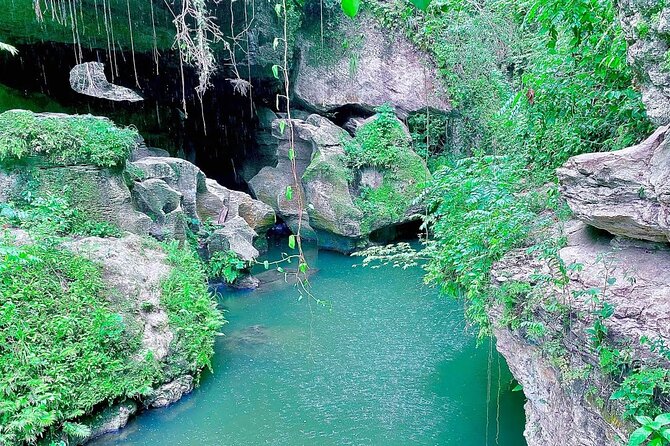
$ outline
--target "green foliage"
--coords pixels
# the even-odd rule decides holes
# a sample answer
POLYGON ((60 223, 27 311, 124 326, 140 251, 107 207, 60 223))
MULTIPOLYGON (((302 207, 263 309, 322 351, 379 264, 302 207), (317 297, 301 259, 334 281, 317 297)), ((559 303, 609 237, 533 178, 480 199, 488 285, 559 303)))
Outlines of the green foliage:
MULTIPOLYGON (((0 344, 0 444, 14 444, 33 441, 46 430, 57 428, 61 422, 89 413, 100 402, 141 395, 149 391, 151 386, 161 378, 161 370, 152 356, 141 356, 141 338, 132 316, 113 310, 106 298, 109 292, 103 283, 99 267, 86 259, 59 248, 35 245, 14 247, 6 235, 0 242, 0 344)), ((62 426, 74 433, 76 426, 72 424, 62 426)))
POLYGON ((220 251, 213 254, 210 258, 207 264, 207 274, 209 278, 214 279, 222 278, 228 283, 233 283, 242 273, 248 266, 235 252, 228 250, 230 251, 220 251))
POLYGON ((204 367, 211 367, 211 358, 214 352, 214 338, 224 321, 221 313, 216 307, 216 303, 209 291, 205 270, 195 252, 187 247, 180 247, 177 241, 163 246, 168 251, 168 260, 174 267, 169 276, 162 283, 161 303, 168 313, 170 326, 176 335, 171 347, 179 353, 170 357, 172 367, 178 370, 198 370, 204 367))
POLYGON ((570 157, 581 153, 614 150, 634 144, 649 133, 651 128, 638 92, 633 89, 631 69, 626 65, 626 43, 618 22, 613 4, 608 0, 579 0, 565 3, 559 0, 526 0, 508 5, 522 20, 523 46, 528 56, 515 62, 515 71, 520 74, 514 78, 515 95, 506 102, 491 124, 493 144, 503 150, 529 154, 532 168, 538 173, 546 175, 570 157))
POLYGON ((345 142, 345 150, 353 167, 371 166, 379 168, 392 169, 397 166, 409 146, 408 138, 401 122, 397 119, 393 108, 387 104, 376 108, 377 114, 374 119, 359 128, 354 139, 345 142))
POLYGON ((624 403, 625 409, 624 416, 631 418, 635 416, 655 416, 660 414, 661 410, 658 404, 658 398, 662 396, 670 396, 670 373, 667 369, 658 367, 654 368, 643 367, 626 377, 617 391, 614 392, 611 397, 612 400, 620 400, 624 403))
POLYGON ((465 297, 469 302, 468 315, 483 328, 488 327, 486 308, 489 295, 489 271, 493 263, 511 249, 520 246, 534 226, 535 214, 530 207, 531 199, 518 197, 523 181, 523 173, 517 161, 503 157, 479 156, 458 161, 437 171, 431 184, 425 193, 430 212, 427 222, 434 232, 434 240, 427 248, 427 253, 431 259, 427 266, 427 280, 438 282, 449 295, 465 297))
POLYGON ((25 199, 16 203, 0 203, 0 222, 4 221, 14 226, 23 228, 31 232, 37 239, 44 240, 67 235, 75 235, 105 237, 117 237, 121 235, 121 230, 113 224, 107 222, 91 221, 83 210, 73 208, 66 198, 50 196, 35 198, 27 194, 25 199))
POLYGON ((629 446, 638 446, 648 441, 647 445, 652 446, 662 446, 670 444, 670 420, 670 413, 659 414, 655 419, 653 419, 647 416, 641 416, 635 417, 636 420, 641 426, 632 433, 629 440, 629 446))
POLYGON ((360 0, 341 0, 341 7, 344 13, 349 17, 354 18, 358 14, 360 7, 360 0))
POLYGON ((12 110, 0 114, 0 164, 14 163, 33 156, 42 156, 47 163, 57 165, 90 164, 103 167, 122 166, 136 142, 138 135, 136 130, 129 128, 119 128, 106 119, 89 116, 40 116, 28 111, 12 110))

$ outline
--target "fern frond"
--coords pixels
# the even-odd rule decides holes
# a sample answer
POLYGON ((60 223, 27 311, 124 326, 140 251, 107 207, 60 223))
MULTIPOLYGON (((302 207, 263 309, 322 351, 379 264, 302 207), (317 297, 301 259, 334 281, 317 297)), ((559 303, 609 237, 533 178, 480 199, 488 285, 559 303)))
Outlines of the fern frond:
POLYGON ((6 51, 13 55, 17 55, 18 53, 18 49, 11 45, 0 42, 0 51, 6 51))

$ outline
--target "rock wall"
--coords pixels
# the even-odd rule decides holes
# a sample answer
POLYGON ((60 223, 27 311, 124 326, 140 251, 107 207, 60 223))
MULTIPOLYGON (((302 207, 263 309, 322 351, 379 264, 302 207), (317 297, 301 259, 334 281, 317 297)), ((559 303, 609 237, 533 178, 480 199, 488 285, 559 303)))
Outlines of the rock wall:
POLYGON ((666 272, 670 266, 670 246, 668 240, 666 195, 670 149, 666 140, 667 127, 662 127, 647 140, 637 146, 614 152, 579 155, 571 159, 558 170, 562 193, 578 221, 573 219, 563 227, 555 226, 552 234, 540 234, 542 238, 566 238, 567 244, 558 251, 558 260, 539 251, 518 250, 509 253, 492 269, 492 280, 498 290, 511 289, 511 284, 525 283, 524 292, 490 311, 500 351, 505 356, 515 377, 523 386, 526 397, 527 424, 525 434, 529 445, 561 444, 593 446, 624 444, 635 426, 623 418, 624 404, 611 398, 624 376, 645 364, 666 367, 668 362, 641 340, 646 338, 667 344, 670 340, 670 277, 666 272), (598 322, 604 324, 602 335, 607 346, 622 353, 626 369, 617 377, 606 371, 608 361, 594 340, 594 328, 598 322), (520 324, 509 321, 528 313, 533 315, 520 324), (541 334, 531 331, 531 324, 541 324, 541 334), (607 307, 613 311, 605 317, 597 316, 607 307), (559 268, 559 258, 565 268, 565 279, 559 268))
MULTIPOLYGON (((529 446, 556 444, 592 446, 613 445, 626 442, 631 426, 620 418, 623 410, 620 404, 609 399, 613 390, 611 378, 604 376, 600 370, 600 357, 592 346, 590 330, 594 324, 596 307, 591 290, 605 289, 601 299, 614 307, 614 314, 605 321, 612 342, 626 345, 634 358, 649 358, 652 352, 638 341, 643 336, 669 341, 670 335, 667 322, 670 318, 670 279, 664 272, 670 265, 670 246, 612 236, 573 219, 561 233, 567 237, 567 245, 557 253, 567 266, 579 264, 579 268, 569 268, 569 280, 565 287, 542 283, 540 277, 557 274, 556 263, 523 249, 509 253, 492 271, 492 279, 497 288, 513 282, 524 282, 541 287, 542 305, 534 309, 533 319, 546 327, 547 333, 539 338, 531 335, 523 328, 512 328, 503 323, 505 308, 497 306, 491 314, 495 329, 498 349, 505 357, 515 378, 522 384, 527 401, 525 407, 527 419, 525 434, 529 446), (564 305, 563 312, 552 309, 564 305)), ((520 299, 532 299, 528 294, 520 299)))
POLYGON ((656 125, 664 125, 670 123, 670 60, 669 56, 670 44, 670 7, 665 6, 663 2, 652 0, 618 0, 617 5, 621 22, 628 44, 628 63, 634 70, 647 110, 647 114, 656 125))
MULTIPOLYGON (((410 113, 429 107, 444 112, 452 109, 437 74, 437 70, 432 60, 424 53, 415 47, 402 33, 385 29, 370 16, 364 13, 353 22, 345 22, 339 32, 350 45, 345 54, 330 56, 333 60, 329 62, 317 50, 318 43, 304 38, 301 43, 301 56, 296 68, 295 94, 297 99, 309 109, 322 114, 332 112, 344 106, 355 106, 373 114, 375 108, 387 103, 394 105, 400 116, 405 117, 410 113)), ((329 49, 332 53, 337 49, 329 49)))

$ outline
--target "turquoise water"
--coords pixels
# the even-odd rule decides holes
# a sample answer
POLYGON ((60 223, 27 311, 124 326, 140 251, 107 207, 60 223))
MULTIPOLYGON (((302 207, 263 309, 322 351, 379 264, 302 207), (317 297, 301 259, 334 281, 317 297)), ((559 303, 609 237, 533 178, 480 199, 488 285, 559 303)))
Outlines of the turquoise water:
POLYGON ((94 441, 95 446, 124 445, 136 446, 163 445, 175 446, 300 445, 490 445, 515 446, 526 445, 522 435, 524 420, 521 392, 512 392, 511 376, 504 361, 494 352, 489 370, 489 344, 476 348, 472 332, 466 330, 460 303, 439 297, 435 290, 423 286, 419 270, 379 269, 352 267, 357 260, 331 252, 319 252, 312 283, 315 296, 331 301, 329 307, 319 306, 309 299, 298 301, 296 289, 279 279, 254 292, 225 293, 219 300, 229 322, 217 342, 213 373, 206 373, 199 388, 172 407, 144 412, 119 433, 94 441), (491 374, 490 401, 487 405, 488 370, 491 374))

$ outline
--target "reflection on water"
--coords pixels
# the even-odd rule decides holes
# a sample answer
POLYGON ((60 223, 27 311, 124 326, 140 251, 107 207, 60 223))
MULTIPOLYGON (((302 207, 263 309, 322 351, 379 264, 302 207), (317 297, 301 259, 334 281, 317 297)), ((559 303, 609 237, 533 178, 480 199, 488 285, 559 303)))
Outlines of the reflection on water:
POLYGON ((199 388, 173 407, 145 412, 120 433, 97 440, 94 445, 223 445, 483 445, 489 443, 504 446, 524 446, 522 396, 511 391, 511 377, 503 360, 495 353, 490 364, 492 389, 487 418, 487 376, 489 369, 489 345, 476 348, 472 334, 466 331, 460 303, 441 298, 435 291, 422 285, 420 270, 352 268, 353 258, 321 251, 317 261, 319 272, 311 279, 316 295, 331 302, 326 308, 307 298, 299 301, 296 289, 282 280, 268 280, 261 290, 251 293, 226 292, 219 298, 229 323, 223 329, 226 336, 218 339, 213 374, 206 373, 199 388), (496 422, 496 402, 499 398, 499 426, 496 422), (501 385, 498 399, 498 380, 501 385))

